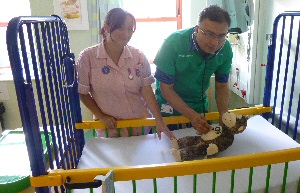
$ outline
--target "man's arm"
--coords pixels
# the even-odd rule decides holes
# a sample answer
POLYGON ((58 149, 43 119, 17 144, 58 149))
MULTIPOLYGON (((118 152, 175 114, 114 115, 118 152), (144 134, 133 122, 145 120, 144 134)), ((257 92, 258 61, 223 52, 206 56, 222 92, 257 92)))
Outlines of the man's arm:
POLYGON ((228 83, 220 83, 216 81, 215 84, 215 98, 217 106, 220 116, 221 116, 226 112, 228 111, 229 106, 230 92, 228 83))
POLYGON ((171 106, 183 115, 187 117, 191 122, 193 127, 198 131, 201 133, 206 133, 210 130, 211 126, 207 123, 206 119, 202 115, 198 113, 188 106, 174 90, 173 85, 174 84, 166 84, 162 82, 160 82, 160 86, 162 93, 163 96, 168 102, 171 106))

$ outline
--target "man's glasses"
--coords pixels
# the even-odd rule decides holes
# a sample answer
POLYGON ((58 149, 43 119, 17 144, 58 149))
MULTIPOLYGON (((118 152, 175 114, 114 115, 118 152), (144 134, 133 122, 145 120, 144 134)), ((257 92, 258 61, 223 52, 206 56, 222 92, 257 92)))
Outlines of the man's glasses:
POLYGON ((221 41, 225 41, 227 34, 226 32, 226 34, 216 35, 215 33, 208 31, 206 32, 199 28, 198 29, 209 39, 215 39, 217 36, 218 41, 223 42, 221 41))

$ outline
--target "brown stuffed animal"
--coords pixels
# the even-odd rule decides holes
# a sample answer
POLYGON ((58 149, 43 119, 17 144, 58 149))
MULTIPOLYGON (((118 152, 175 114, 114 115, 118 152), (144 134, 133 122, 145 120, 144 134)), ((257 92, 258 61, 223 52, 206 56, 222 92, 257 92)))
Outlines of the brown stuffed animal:
POLYGON ((217 126, 207 133, 197 136, 188 136, 181 138, 172 140, 172 153, 176 160, 177 161, 193 160, 202 156, 212 155, 225 150, 230 146, 231 146, 234 140, 234 135, 242 132, 246 129, 248 117, 249 116, 239 115, 229 112, 222 114, 222 120, 225 126, 217 126))

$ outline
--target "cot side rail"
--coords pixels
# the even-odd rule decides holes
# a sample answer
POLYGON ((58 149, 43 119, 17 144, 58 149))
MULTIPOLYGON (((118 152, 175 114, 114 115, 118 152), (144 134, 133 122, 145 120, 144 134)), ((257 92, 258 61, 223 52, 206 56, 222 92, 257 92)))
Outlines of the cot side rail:
POLYGON ((123 181, 147 179, 159 178, 207 173, 224 171, 268 165, 300 160, 300 147, 288 149, 266 152, 254 154, 250 154, 235 156, 189 161, 160 164, 115 167, 87 169, 76 169, 66 170, 58 169, 50 171, 48 175, 44 175, 30 178, 31 184, 33 187, 54 186, 60 186, 65 184, 67 177, 74 183, 93 182, 95 177, 99 175, 106 175, 110 170, 114 170, 114 181, 123 181))
MULTIPOLYGON (((74 54, 70 51, 68 31, 65 23, 59 16, 21 16, 12 18, 8 24, 6 34, 7 47, 20 113, 28 153, 30 162, 30 166, 33 176, 38 176, 47 174, 47 168, 76 168, 79 161, 84 144, 84 134, 83 130, 75 130, 75 122, 81 122, 81 113, 79 96, 77 90, 77 85, 75 69, 74 54), (41 134, 42 129, 45 137, 46 156, 44 153, 44 148, 41 134)), ((51 192, 50 187, 36 188, 36 193, 46 193, 51 192)), ((59 192, 59 187, 55 187, 55 192, 59 192)), ((60 192, 64 192, 63 186, 60 192)))
MULTIPOLYGON (((122 120, 118 120, 117 123, 117 128, 135 127, 148 126, 152 126, 156 124, 154 118, 146 118, 144 119, 138 119, 122 120)), ((270 112, 272 111, 272 107, 256 106, 258 107, 253 107, 243 108, 230 110, 228 111, 233 112, 237 114, 246 115, 252 115, 265 113, 270 112)), ((76 129, 92 129, 96 128, 105 129, 105 125, 99 121, 84 121, 81 123, 76 123, 76 129)), ((190 121, 187 117, 183 116, 173 116, 169 117, 163 117, 165 123, 168 124, 188 123, 190 121)), ((207 120, 218 120, 220 116, 218 112, 211 112, 205 114, 207 120)))

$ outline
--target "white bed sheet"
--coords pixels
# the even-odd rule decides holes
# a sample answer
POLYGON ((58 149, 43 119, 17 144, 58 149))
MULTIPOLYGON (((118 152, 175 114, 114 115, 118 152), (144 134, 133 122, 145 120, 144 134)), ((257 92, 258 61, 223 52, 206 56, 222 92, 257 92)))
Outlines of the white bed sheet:
MULTIPOLYGON (((164 134, 161 141, 154 133, 146 136, 142 136, 122 138, 94 138, 89 140, 85 145, 81 159, 78 165, 78 169, 118 166, 129 166, 168 163, 176 162, 171 153, 172 146, 168 138, 164 134)), ((223 152, 218 153, 215 157, 220 157, 278 150, 296 147, 300 147, 300 145, 268 122, 258 115, 249 118, 247 128, 243 133, 236 135, 233 145, 223 152)), ((287 181, 287 193, 292 193, 296 192, 300 173, 300 161, 289 162, 288 178, 287 181)), ((282 178, 284 170, 284 164, 277 164, 272 166, 270 185, 270 192, 274 193, 281 192, 282 178)), ((262 166, 254 168, 252 191, 256 193, 264 192, 267 167, 262 166)), ((240 193, 248 192, 248 183, 249 169, 240 169, 235 172, 235 192, 240 193)), ((217 185, 216 193, 230 192, 231 178, 231 171, 217 172, 217 185)), ((212 174, 203 174, 197 176, 197 192, 205 193, 212 192, 212 174)), ((182 193, 193 192, 193 176, 180 176, 178 179, 178 185, 177 189, 178 193, 182 193)), ((173 192, 173 178, 162 178, 157 180, 158 193, 169 193, 173 192)), ((138 193, 146 193, 153 192, 153 180, 141 180, 136 182, 138 193)), ((128 182, 115 182, 116 193, 125 193, 133 192, 132 181, 128 182)), ((196 135, 193 128, 178 130, 174 132, 177 138, 189 135, 196 135)), ((89 190, 72 190, 75 192, 89 192, 89 190)), ((93 192, 102 192, 100 187, 93 192)))

